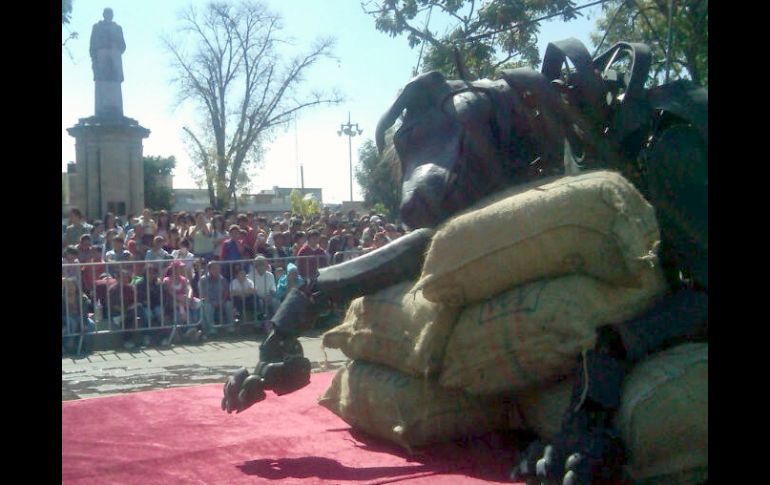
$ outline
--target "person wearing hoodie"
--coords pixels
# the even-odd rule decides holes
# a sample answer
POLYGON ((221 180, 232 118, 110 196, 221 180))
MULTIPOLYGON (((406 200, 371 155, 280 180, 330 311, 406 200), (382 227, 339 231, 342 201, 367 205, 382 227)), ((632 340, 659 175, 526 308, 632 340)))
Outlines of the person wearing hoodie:
POLYGON ((276 292, 276 296, 281 302, 292 288, 296 288, 300 289, 304 286, 305 280, 299 274, 297 266, 293 263, 288 263, 286 273, 281 276, 277 284, 276 292))

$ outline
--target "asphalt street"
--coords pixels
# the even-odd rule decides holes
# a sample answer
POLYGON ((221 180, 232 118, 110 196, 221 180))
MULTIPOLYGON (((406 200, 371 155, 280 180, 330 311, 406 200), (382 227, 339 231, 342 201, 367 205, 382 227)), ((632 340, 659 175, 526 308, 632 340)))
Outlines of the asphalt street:
MULTIPOLYGON (((138 349, 93 352, 78 358, 62 357, 62 401, 157 389, 188 386, 216 382, 222 382, 234 371, 241 367, 252 369, 257 362, 261 337, 236 337, 197 344, 179 344, 166 348, 150 347, 138 349)), ((338 369, 348 359, 338 349, 322 349, 320 336, 300 337, 305 356, 311 361, 314 372, 338 369)))

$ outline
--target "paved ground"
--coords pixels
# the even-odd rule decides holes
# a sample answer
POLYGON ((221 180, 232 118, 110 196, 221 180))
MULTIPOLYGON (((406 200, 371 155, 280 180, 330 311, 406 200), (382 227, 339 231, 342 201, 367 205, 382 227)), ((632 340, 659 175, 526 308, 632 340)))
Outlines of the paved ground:
MULTIPOLYGON (((217 340, 195 345, 178 344, 169 348, 148 347, 131 351, 108 351, 94 352, 81 358, 62 357, 62 401, 163 388, 187 386, 204 383, 223 382, 230 373, 243 366, 253 370, 258 358, 258 351, 261 335, 217 340)), ((314 335, 300 338, 306 356, 312 363, 314 372, 339 368, 347 359, 338 349, 322 349, 320 336, 314 335)))

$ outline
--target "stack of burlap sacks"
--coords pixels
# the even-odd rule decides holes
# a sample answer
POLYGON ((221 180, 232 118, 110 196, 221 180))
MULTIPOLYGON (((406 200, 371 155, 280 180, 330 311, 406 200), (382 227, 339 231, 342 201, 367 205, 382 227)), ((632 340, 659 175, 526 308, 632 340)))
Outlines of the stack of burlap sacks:
MULTIPOLYGON (((430 245, 419 280, 403 283, 352 301, 342 324, 324 334, 323 345, 340 349, 351 359, 318 402, 358 429, 392 441, 409 449, 437 442, 482 434, 492 430, 529 428, 548 440, 558 431, 570 398, 573 372, 580 354, 594 345, 597 327, 638 316, 667 290, 655 256, 659 232, 653 209, 630 183, 616 172, 598 171, 543 181, 493 196, 440 226, 430 245)), ((628 374, 616 423, 629 453, 628 473, 635 479, 702 479, 707 471, 708 387, 708 344, 686 344, 649 357, 628 374)))

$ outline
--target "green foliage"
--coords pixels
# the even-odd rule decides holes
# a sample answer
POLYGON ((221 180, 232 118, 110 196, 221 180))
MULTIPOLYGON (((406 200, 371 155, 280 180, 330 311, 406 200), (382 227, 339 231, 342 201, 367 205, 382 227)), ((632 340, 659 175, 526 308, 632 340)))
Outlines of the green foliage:
POLYGON ((382 202, 378 202, 369 208, 373 211, 378 214, 382 214, 383 215, 388 219, 390 220, 391 216, 390 215, 390 211, 382 202))
POLYGON ((173 171, 176 165, 176 160, 174 156, 166 157, 152 156, 143 158, 144 172, 144 180, 145 206, 153 210, 170 209, 173 204, 173 194, 172 187, 163 182, 170 179, 173 175, 173 171))
MULTIPOLYGON (((397 172, 397 161, 393 158, 395 154, 390 142, 382 158, 379 154, 376 145, 372 140, 368 139, 364 142, 359 150, 359 164, 356 168, 355 173, 356 180, 363 191, 365 206, 381 211, 385 214, 398 215, 401 198, 401 191, 400 178, 397 172)), ((392 136, 391 131, 386 135, 392 136)))
POLYGON ((290 195, 290 200, 292 213, 301 215, 305 220, 321 212, 320 205, 316 199, 311 197, 305 198, 298 189, 293 189, 290 195))
POLYGON ((470 78, 495 77, 501 70, 525 65, 535 67, 539 66, 540 58, 537 46, 539 27, 538 18, 551 15, 559 16, 566 21, 576 18, 579 14, 575 9, 574 0, 491 0, 484 2, 473 0, 378 0, 365 3, 365 11, 375 18, 375 28, 393 37, 406 33, 410 48, 425 43, 427 48, 420 71, 438 70, 450 78, 459 78, 452 47, 458 48, 470 78), (425 26, 429 14, 434 24, 437 15, 443 16, 441 21, 448 22, 449 27, 443 36, 425 26))
MULTIPOLYGON (((653 84, 663 82, 665 76, 668 35, 669 0, 611 0, 602 5, 602 16, 597 21, 597 31, 591 35, 594 45, 598 45, 606 32, 602 51, 621 40, 648 44, 652 50, 653 60, 651 75, 653 84)), ((708 86, 708 0, 672 0, 672 38, 670 80, 687 78, 700 85, 708 86)))

